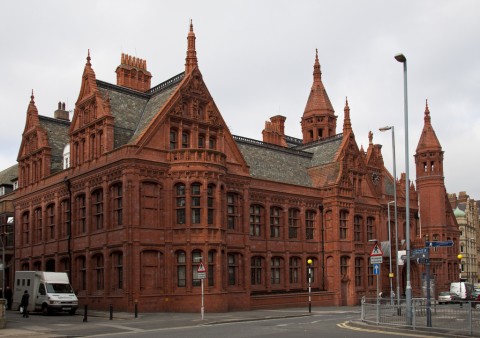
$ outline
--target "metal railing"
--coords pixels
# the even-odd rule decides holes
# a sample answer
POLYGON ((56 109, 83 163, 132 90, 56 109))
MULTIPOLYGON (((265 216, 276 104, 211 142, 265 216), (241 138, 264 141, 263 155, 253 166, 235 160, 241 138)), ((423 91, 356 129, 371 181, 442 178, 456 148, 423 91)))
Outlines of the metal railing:
POLYGON ((406 299, 401 299, 399 304, 396 300, 385 299, 367 298, 363 297, 361 304, 361 320, 365 322, 380 325, 386 325, 406 327, 414 329, 430 330, 440 332, 473 336, 480 337, 480 302, 468 301, 461 301, 456 303, 440 305, 433 299, 429 307, 425 298, 416 298, 412 299, 412 325, 407 325, 407 315, 406 299))

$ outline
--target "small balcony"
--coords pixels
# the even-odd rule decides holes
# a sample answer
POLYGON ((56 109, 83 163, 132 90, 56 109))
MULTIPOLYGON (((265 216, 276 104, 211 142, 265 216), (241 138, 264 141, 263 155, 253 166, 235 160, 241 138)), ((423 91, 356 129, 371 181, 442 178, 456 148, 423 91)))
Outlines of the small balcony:
POLYGON ((226 165, 226 155, 220 151, 208 149, 177 149, 175 150, 170 150, 167 156, 168 160, 174 163, 209 163, 224 166, 226 165))

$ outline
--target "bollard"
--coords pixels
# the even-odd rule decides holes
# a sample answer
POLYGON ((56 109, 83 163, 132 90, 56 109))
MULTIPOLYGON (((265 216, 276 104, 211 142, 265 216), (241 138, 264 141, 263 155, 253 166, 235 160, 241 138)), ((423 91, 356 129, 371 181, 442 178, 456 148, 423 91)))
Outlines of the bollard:
POLYGON ((135 302, 134 308, 135 318, 138 318, 138 303, 136 299, 135 302))
POLYGON ((113 320, 113 306, 111 303, 109 306, 110 316, 110 318, 108 319, 113 320))
POLYGON ((85 305, 84 308, 84 315, 83 322, 87 322, 88 318, 88 305, 85 305))

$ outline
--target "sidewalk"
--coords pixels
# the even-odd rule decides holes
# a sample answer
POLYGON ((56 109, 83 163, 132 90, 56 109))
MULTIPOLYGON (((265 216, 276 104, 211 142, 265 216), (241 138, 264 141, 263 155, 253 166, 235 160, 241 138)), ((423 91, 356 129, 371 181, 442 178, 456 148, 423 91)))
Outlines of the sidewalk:
MULTIPOLYGON (((357 313, 360 319, 360 306, 353 306, 351 307, 316 307, 312 308, 312 313, 308 313, 308 308, 293 308, 267 309, 247 311, 238 311, 222 313, 204 313, 203 321, 200 313, 166 313, 162 312, 154 313, 139 313, 136 319, 134 313, 120 312, 113 312, 112 317, 113 322, 123 321, 122 325, 146 323, 154 321, 159 328, 170 328, 201 325, 209 325, 222 323, 296 317, 307 316, 324 313, 357 313)), ((53 337, 64 337, 65 335, 56 334, 54 328, 47 323, 40 325, 32 325, 31 323, 16 319, 16 312, 7 312, 7 324, 5 329, 0 329, 0 337, 36 337, 40 338, 53 337), (9 321, 10 315, 13 319, 9 321)), ((110 313, 107 311, 100 311, 88 310, 87 323, 103 323, 110 322, 110 313)), ((77 325, 83 325, 84 315, 83 311, 79 310, 75 316, 63 317, 68 322, 77 325)))

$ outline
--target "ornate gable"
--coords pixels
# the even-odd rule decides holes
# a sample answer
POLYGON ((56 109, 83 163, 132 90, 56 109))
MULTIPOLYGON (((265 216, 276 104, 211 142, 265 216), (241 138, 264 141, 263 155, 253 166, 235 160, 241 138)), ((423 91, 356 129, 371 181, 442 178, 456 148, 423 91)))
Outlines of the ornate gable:
POLYGON ((19 163, 19 181, 21 187, 33 183, 50 174, 50 170, 51 150, 49 145, 48 134, 41 126, 37 109, 34 100, 33 90, 32 92, 31 99, 27 110, 27 114, 25 126, 17 159, 19 163))
POLYGON ((113 149, 114 140, 113 138, 114 118, 111 112, 110 99, 106 93, 104 97, 97 87, 96 78, 90 62, 90 52, 88 52, 87 60, 82 77, 82 82, 79 96, 75 105, 74 115, 70 126, 71 162, 71 166, 78 166, 85 162, 96 160, 106 152, 113 149))

